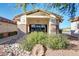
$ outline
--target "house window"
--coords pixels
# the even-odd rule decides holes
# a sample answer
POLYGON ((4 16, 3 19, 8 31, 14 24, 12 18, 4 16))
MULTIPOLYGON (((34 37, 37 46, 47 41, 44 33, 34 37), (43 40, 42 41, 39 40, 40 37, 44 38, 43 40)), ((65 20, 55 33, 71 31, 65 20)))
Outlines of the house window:
POLYGON ((23 18, 22 17, 20 21, 22 22, 25 22, 25 19, 23 18))
POLYGON ((21 22, 25 22, 26 16, 21 16, 20 20, 21 22))
POLYGON ((51 18, 50 21, 51 24, 56 24, 56 20, 53 18, 51 18))

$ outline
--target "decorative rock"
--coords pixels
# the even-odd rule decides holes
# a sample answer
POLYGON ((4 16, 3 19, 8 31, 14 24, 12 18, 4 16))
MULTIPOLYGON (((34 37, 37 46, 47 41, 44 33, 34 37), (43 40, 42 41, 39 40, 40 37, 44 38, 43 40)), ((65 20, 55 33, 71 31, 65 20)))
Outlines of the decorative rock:
POLYGON ((33 47, 32 51, 32 55, 35 56, 43 56, 45 52, 45 47, 44 49, 43 45, 39 44, 37 44, 33 47))
POLYGON ((30 54, 31 53, 22 49, 21 50, 18 43, 14 43, 16 44, 6 44, 0 48, 4 48, 0 51, 3 53, 0 53, 0 55, 9 56, 29 56, 30 54), (5 53, 4 54, 4 52, 5 52, 5 53))
POLYGON ((8 52, 7 56, 14 56, 13 52, 8 52))
POLYGON ((14 49, 14 47, 19 48, 19 44, 17 43, 11 45, 14 49))
POLYGON ((20 50, 18 55, 21 56, 29 56, 30 54, 30 52, 26 51, 22 50, 24 51, 20 50))

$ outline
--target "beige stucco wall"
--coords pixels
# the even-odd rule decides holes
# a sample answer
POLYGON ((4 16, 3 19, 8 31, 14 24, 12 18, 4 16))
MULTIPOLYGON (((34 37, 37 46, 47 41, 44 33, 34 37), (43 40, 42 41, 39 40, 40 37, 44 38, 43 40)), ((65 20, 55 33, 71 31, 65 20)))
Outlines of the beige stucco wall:
POLYGON ((52 24, 50 23, 50 18, 40 18, 40 17, 37 17, 35 18, 35 17, 32 18, 32 17, 26 17, 25 15, 20 17, 20 21, 17 21, 17 27, 18 27, 19 33, 21 32, 21 33, 28 33, 29 32, 29 26, 30 24, 47 24, 47 31, 49 33, 49 30, 51 33, 56 33, 56 26, 57 24, 60 24, 56 22, 56 19, 53 19, 52 24), (23 21, 21 21, 23 19, 23 21), (49 28, 49 27, 51 27, 49 28), (25 16, 25 17, 24 16, 25 16), (23 17, 24 17, 24 18, 23 17), (23 22, 24 22, 24 23, 23 22), (50 24, 49 23, 50 23, 50 24))
POLYGON ((26 15, 24 15, 20 17, 19 21, 17 21, 17 27, 19 31, 19 34, 21 32, 22 34, 22 32, 25 33, 26 33, 26 24, 27 18, 26 20, 26 15))
POLYGON ((17 31, 17 26, 16 25, 4 22, 0 22, 0 33, 9 32, 17 31))

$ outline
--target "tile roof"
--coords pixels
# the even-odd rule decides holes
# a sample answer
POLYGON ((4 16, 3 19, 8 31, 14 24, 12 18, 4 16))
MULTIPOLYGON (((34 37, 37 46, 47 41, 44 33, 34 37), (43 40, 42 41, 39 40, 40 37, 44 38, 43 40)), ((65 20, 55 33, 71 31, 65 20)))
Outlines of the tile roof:
POLYGON ((0 17, 0 22, 4 22, 12 24, 17 24, 12 21, 3 17, 0 17))

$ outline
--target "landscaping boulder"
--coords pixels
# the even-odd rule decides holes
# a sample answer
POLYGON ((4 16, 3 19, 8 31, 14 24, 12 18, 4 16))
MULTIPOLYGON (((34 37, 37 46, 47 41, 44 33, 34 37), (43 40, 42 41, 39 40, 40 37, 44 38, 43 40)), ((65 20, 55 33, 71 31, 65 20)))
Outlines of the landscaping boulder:
POLYGON ((45 50, 44 46, 40 44, 36 44, 33 48, 31 54, 31 55, 36 56, 43 56, 45 54, 45 50))

